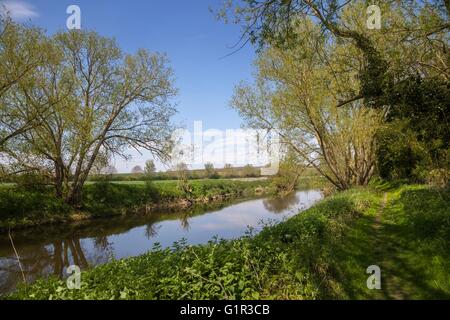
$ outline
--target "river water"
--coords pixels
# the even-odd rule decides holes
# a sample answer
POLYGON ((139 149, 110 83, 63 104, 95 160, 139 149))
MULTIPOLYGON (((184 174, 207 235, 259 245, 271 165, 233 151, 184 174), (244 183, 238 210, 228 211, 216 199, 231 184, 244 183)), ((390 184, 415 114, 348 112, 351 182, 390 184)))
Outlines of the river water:
MULTIPOLYGON (((61 225, 44 226, 13 232, 12 236, 27 282, 31 283, 38 278, 54 275, 61 277, 66 277, 66 268, 71 265, 77 265, 85 269, 116 259, 139 255, 151 250, 157 242, 163 247, 169 247, 176 241, 183 239, 190 244, 199 244, 206 243, 214 237, 232 239, 243 236, 250 226, 257 232, 265 222, 277 223, 308 208, 323 197, 319 191, 312 190, 297 192, 283 198, 270 198, 253 200, 230 204, 224 204, 206 207, 197 207, 189 211, 179 212, 156 212, 145 215, 132 215, 100 219, 61 225)), ((13 291, 23 278, 14 250, 7 234, 0 234, 0 295, 13 291)))

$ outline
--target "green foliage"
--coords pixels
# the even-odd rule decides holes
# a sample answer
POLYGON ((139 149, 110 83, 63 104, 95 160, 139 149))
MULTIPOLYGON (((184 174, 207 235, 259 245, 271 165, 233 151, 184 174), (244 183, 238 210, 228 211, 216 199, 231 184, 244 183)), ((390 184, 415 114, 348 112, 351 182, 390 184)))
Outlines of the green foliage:
POLYGON ((407 121, 396 120, 386 126, 378 132, 378 147, 377 151, 378 165, 378 171, 380 176, 385 179, 389 179, 393 180, 398 179, 403 179, 414 178, 414 169, 418 167, 421 159, 427 156, 422 144, 417 139, 414 132, 409 127, 407 121))
MULTIPOLYGON (((332 68, 332 78, 326 80, 323 73, 315 79, 303 79, 302 74, 313 75, 313 69, 297 70, 292 62, 286 70, 279 68, 280 61, 270 61, 267 65, 272 69, 276 69, 275 77, 265 74, 259 82, 271 79, 270 83, 262 88, 262 102, 249 95, 244 98, 250 104, 238 109, 251 126, 258 124, 256 119, 262 118, 265 125, 278 115, 285 117, 290 128, 285 136, 290 137, 290 133, 298 131, 303 137, 311 124, 298 124, 299 111, 289 114, 290 106, 325 98, 319 105, 323 106, 331 102, 341 108, 351 109, 352 105, 370 107, 386 112, 388 126, 379 132, 377 156, 379 174, 384 178, 391 179, 406 178, 416 182, 425 182, 431 170, 449 170, 450 128, 448 121, 450 110, 449 61, 448 56, 449 34, 449 1, 377 1, 373 3, 379 7, 382 13, 382 32, 368 28, 366 10, 369 5, 368 1, 357 0, 344 2, 311 0, 274 1, 266 0, 257 2, 252 0, 236 1, 229 0, 218 13, 218 18, 226 20, 230 16, 234 16, 234 22, 243 26, 243 41, 250 41, 259 45, 261 56, 274 49, 297 64, 313 53, 326 57, 326 66, 332 68), (294 88, 303 88, 313 84, 309 90, 313 96, 307 99, 295 93, 289 93, 287 102, 281 100, 281 111, 271 111, 276 104, 267 92, 278 86, 285 90, 289 83, 285 81, 289 75, 294 79, 294 88), (312 16, 312 24, 326 40, 317 37, 311 42, 311 30, 305 30, 304 16, 312 16), (322 43, 333 46, 321 52, 322 43), (325 91, 317 85, 325 81, 325 91), (251 117, 253 107, 256 111, 256 117, 251 117), (290 57, 295 50, 300 51, 290 57)), ((358 171, 346 164, 342 169, 333 168, 333 172, 358 171)), ((316 59, 306 64, 326 71, 316 59)), ((371 142, 364 142, 365 150, 352 152, 357 156, 366 152, 371 142)), ((280 123, 271 122, 269 128, 284 128, 280 123)), ((326 147, 321 152, 334 148, 337 143, 333 142, 331 147, 326 147)), ((353 138, 355 134, 346 132, 344 136, 353 138)), ((313 133, 314 140, 324 135, 313 133)), ((340 127, 326 123, 325 127, 340 127)), ((365 164, 373 160, 362 159, 365 164)), ((348 188, 337 184, 340 189, 348 188)), ((334 117, 327 116, 327 122, 334 117)), ((353 158, 345 155, 339 158, 353 158)), ((293 142, 301 140, 297 136, 293 142)), ((365 129, 370 127, 368 120, 365 129)))
POLYGON ((246 164, 243 169, 243 173, 244 177, 256 177, 258 176, 258 172, 259 170, 252 165, 250 164, 246 164))
POLYGON ((26 190, 15 187, 8 188, 2 187, 0 189, 0 229, 5 229, 8 227, 12 227, 36 223, 43 221, 50 221, 54 218, 63 217, 67 216, 72 209, 60 199, 56 198, 51 190, 43 190, 35 191, 26 190))
MULTIPOLYGON (((256 167, 230 167, 223 168, 215 168, 216 175, 213 175, 212 179, 220 178, 224 179, 254 177, 261 177, 260 169, 256 167)), ((148 179, 148 174, 144 173, 145 174, 114 173, 109 175, 109 180, 114 181, 143 181, 148 179)), ((179 176, 177 171, 168 171, 166 172, 154 172, 151 176, 151 180, 156 181, 177 180, 179 176)), ((207 174, 206 170, 202 169, 196 169, 194 170, 188 170, 186 173, 189 180, 197 180, 210 178, 207 174)), ((90 181, 101 181, 105 180, 105 175, 99 174, 91 174, 88 179, 90 181)))
POLYGON ((215 170, 213 163, 206 163, 205 166, 206 176, 207 174, 208 178, 217 178, 219 177, 216 171, 215 170))
POLYGON ((449 170, 450 161, 448 156, 450 148, 450 127, 446 116, 450 113, 450 88, 447 81, 443 81, 436 78, 424 79, 418 75, 405 80, 388 92, 388 99, 393 106, 388 114, 389 123, 384 130, 380 132, 378 154, 380 175, 385 178, 406 178, 415 181, 425 182, 430 171, 436 169, 449 170))
POLYGON ((445 188, 443 187, 449 187, 450 177, 450 170, 442 169, 436 169, 429 172, 426 179, 428 184, 437 187, 445 188))
POLYGON ((155 165, 153 160, 147 160, 145 164, 144 173, 147 180, 153 179, 155 175, 156 169, 155 165))
MULTIPOLYGON (((7 62, 9 71, 3 70, 3 62, 0 68, 0 148, 7 140, 9 148, 2 148, 3 155, 20 172, 32 168, 51 179, 57 195, 76 208, 81 205, 83 186, 89 174, 103 165, 114 155, 124 155, 128 147, 150 150, 161 159, 168 158, 172 144, 171 138, 174 128, 171 119, 176 111, 171 99, 178 93, 173 84, 173 74, 165 55, 141 49, 132 55, 123 53, 115 40, 104 37, 93 31, 68 31, 49 36, 24 24, 18 25, 13 24, 0 33, 0 60, 7 62), (4 89, 8 94, 3 98, 4 89), (28 79, 28 72, 33 76, 28 79), (40 52, 46 53, 42 58, 40 52), (20 128, 12 130, 7 128, 20 128), (30 45, 36 50, 31 50, 30 45)), ((143 173, 142 167, 136 166, 132 172, 143 173)))
POLYGON ((28 172, 30 173, 26 173, 19 175, 17 175, 14 180, 16 183, 18 188, 25 191, 32 191, 41 192, 48 191, 49 179, 46 178, 39 174, 35 172, 28 172))

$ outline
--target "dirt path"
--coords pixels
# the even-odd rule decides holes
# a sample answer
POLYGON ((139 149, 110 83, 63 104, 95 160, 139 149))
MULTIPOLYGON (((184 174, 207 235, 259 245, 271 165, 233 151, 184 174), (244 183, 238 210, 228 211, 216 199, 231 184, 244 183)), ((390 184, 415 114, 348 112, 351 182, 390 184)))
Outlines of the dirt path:
POLYGON ((343 293, 338 292, 336 296, 344 296, 349 299, 386 299, 391 300, 404 299, 441 299, 450 297, 450 284, 448 280, 448 266, 450 262, 448 254, 443 248, 446 244, 444 239, 430 232, 425 233, 421 228, 430 225, 437 230, 447 231, 445 223, 448 214, 446 210, 449 206, 445 199, 434 191, 427 188, 413 187, 404 187, 403 191, 387 190, 378 191, 372 201, 371 210, 360 216, 346 233, 342 243, 337 243, 333 249, 333 266, 337 273, 337 286, 343 293), (366 268, 373 265, 378 266, 381 272, 381 290, 367 288, 367 278, 366 268), (444 226, 440 227, 437 221, 441 221, 444 226), (427 218, 426 224, 420 219, 427 218))
POLYGON ((382 279, 382 286, 380 294, 381 294, 380 298, 387 299, 405 299, 409 298, 404 294, 400 285, 401 280, 396 277, 394 268, 392 261, 398 254, 398 247, 390 234, 389 228, 386 228, 385 224, 383 221, 383 213, 388 203, 388 194, 384 193, 382 202, 375 218, 375 222, 374 226, 376 243, 375 244, 375 256, 379 262, 379 265, 381 269, 382 279))
POLYGON ((374 226, 376 230, 379 230, 381 224, 383 212, 387 204, 388 196, 389 195, 385 192, 383 196, 383 199, 380 207, 377 213, 375 220, 375 226, 374 226))

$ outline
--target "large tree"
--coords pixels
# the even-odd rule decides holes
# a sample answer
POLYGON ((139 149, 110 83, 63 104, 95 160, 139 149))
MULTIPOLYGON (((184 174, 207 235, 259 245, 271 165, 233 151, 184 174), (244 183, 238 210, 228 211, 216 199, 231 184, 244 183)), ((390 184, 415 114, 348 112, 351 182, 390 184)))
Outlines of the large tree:
POLYGON ((353 79, 357 81, 352 90, 340 90, 334 93, 337 107, 352 107, 354 103, 387 111, 386 119, 387 124, 379 134, 378 155, 379 171, 384 177, 403 176, 392 173, 396 167, 403 167, 407 177, 421 166, 427 171, 436 168, 449 168, 449 127, 447 118, 449 105, 446 101, 450 95, 449 76, 450 55, 448 54, 449 32, 449 1, 412 1, 408 0, 392 1, 381 1, 295 0, 245 0, 234 6, 232 1, 226 1, 227 5, 218 14, 226 18, 228 9, 232 7, 235 21, 243 26, 242 44, 250 41, 258 44, 261 52, 270 46, 285 50, 300 48, 307 39, 308 34, 295 32, 299 23, 303 23, 304 16, 312 16, 315 24, 332 42, 347 46, 351 50, 341 55, 354 64, 347 64, 346 69, 337 67, 332 71, 338 76, 351 70, 358 70, 353 79), (366 25, 368 16, 365 10, 374 3, 381 8, 381 30, 370 30, 366 25), (398 128, 403 127, 404 134, 399 135, 398 128))
POLYGON ((238 87, 232 104, 252 127, 274 130, 281 135, 281 141, 297 154, 302 165, 314 167, 335 186, 340 189, 346 189, 354 185, 366 185, 375 172, 376 133, 382 122, 383 111, 365 107, 360 100, 352 102, 345 108, 338 108, 340 95, 348 95, 358 90, 359 83, 354 79, 360 70, 364 56, 358 55, 355 47, 336 44, 309 19, 305 18, 298 26, 297 32, 303 35, 303 40, 299 46, 288 49, 281 49, 275 46, 264 51, 256 63, 258 70, 255 85, 242 85, 238 87), (348 59, 347 54, 354 54, 353 59, 348 59))
POLYGON ((137 165, 138 166, 134 166, 131 171, 132 174, 140 174, 144 173, 144 171, 141 166, 137 165))
POLYGON ((164 55, 150 53, 145 50, 140 50, 134 55, 124 55, 114 40, 103 37, 94 32, 78 31, 57 33, 51 40, 54 49, 60 58, 58 63, 48 63, 38 71, 39 83, 32 88, 24 87, 15 95, 17 105, 38 103, 43 100, 52 102, 50 115, 40 118, 40 125, 18 137, 16 149, 10 151, 10 157, 25 168, 32 164, 48 174, 53 179, 57 197, 63 197, 70 204, 77 205, 81 203, 83 186, 97 160, 115 156, 127 157, 129 148, 149 150, 156 157, 167 158, 171 144, 171 134, 173 130, 171 118, 175 111, 170 99, 177 93, 173 86, 172 72, 164 55))

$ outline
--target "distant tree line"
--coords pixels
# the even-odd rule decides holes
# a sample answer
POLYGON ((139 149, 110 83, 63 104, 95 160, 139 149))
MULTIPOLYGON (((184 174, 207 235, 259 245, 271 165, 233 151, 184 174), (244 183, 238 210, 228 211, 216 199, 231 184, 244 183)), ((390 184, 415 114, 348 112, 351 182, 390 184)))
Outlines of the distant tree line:
POLYGON ((106 180, 115 181, 137 181, 152 180, 156 181, 161 180, 171 180, 180 179, 180 176, 188 180, 205 179, 234 178, 244 178, 261 177, 261 168, 249 164, 242 167, 234 167, 229 164, 224 166, 224 168, 215 168, 212 163, 205 164, 205 169, 191 169, 185 164, 177 164, 172 170, 156 172, 156 171, 152 165, 148 168, 148 163, 154 163, 151 160, 146 163, 145 169, 139 166, 135 166, 130 173, 122 173, 114 172, 98 174, 91 174, 88 179, 90 181, 102 181, 106 180))

